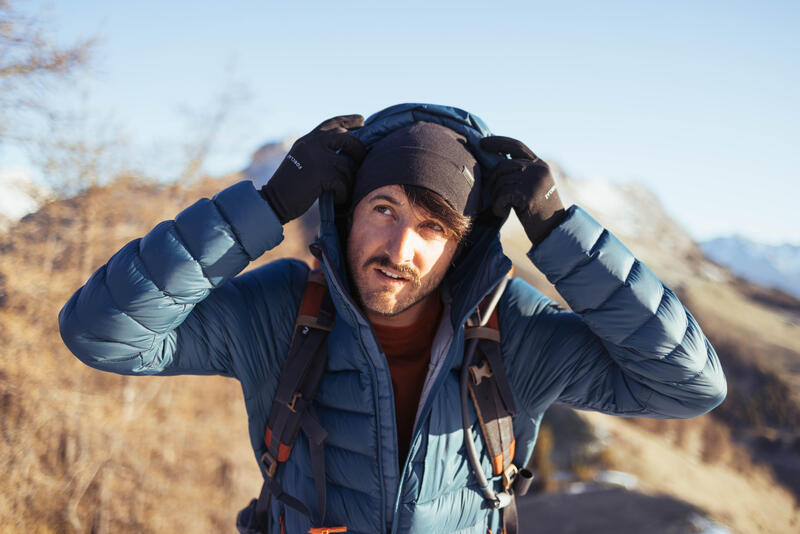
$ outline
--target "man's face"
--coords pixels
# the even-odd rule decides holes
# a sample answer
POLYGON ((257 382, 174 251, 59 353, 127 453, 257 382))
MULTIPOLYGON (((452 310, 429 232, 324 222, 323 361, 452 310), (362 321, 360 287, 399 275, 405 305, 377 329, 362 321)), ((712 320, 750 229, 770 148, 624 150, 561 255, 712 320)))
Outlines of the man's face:
POLYGON ((387 185, 374 190, 361 199, 354 209, 352 225, 347 244, 347 258, 349 271, 354 283, 359 303, 371 321, 400 326, 411 324, 423 307, 418 305, 440 284, 449 267, 458 243, 442 223, 421 209, 410 204, 401 185, 387 185))

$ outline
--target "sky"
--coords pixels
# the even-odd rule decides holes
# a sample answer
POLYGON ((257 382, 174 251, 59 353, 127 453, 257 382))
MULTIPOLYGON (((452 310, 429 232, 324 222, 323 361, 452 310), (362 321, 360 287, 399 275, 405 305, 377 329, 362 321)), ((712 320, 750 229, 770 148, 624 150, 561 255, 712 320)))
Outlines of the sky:
MULTIPOLYGON (((180 169, 179 147, 199 136, 191 115, 213 114, 223 94, 246 95, 229 112, 206 165, 216 175, 246 167, 254 150, 267 141, 302 135, 330 116, 353 113, 370 114, 400 102, 428 102, 461 107, 482 118, 494 133, 520 139, 545 160, 555 162, 572 178, 642 183, 656 193, 668 211, 698 240, 737 233, 760 242, 800 244, 800 149, 800 2, 495 1, 315 2, 230 1, 118 2, 72 0, 68 2, 30 2, 29 10, 45 13, 60 43, 99 36, 92 67, 73 87, 93 116, 106 117, 126 133, 138 165, 167 180, 180 169)), ((8 147, 0 151, 0 169, 27 165, 21 152, 8 147)), ((75 103, 69 91, 50 96, 55 105, 75 103)))

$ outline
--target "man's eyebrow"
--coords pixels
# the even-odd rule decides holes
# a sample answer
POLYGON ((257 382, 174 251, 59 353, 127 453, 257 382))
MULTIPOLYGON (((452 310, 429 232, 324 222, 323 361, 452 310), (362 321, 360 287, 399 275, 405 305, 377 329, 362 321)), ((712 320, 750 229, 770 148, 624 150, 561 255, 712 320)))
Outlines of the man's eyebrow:
MULTIPOLYGON (((400 201, 386 194, 382 193, 379 193, 367 198, 367 202, 372 202, 380 200, 383 200, 392 204, 398 206, 402 205, 400 201)), ((433 215, 427 212, 424 217, 428 220, 433 221, 441 225, 444 230, 448 231, 452 231, 441 218, 433 215)))
POLYGON ((396 199, 385 194, 376 194, 368 199, 369 203, 378 200, 382 200, 386 201, 395 205, 400 205, 400 201, 399 203, 396 199))

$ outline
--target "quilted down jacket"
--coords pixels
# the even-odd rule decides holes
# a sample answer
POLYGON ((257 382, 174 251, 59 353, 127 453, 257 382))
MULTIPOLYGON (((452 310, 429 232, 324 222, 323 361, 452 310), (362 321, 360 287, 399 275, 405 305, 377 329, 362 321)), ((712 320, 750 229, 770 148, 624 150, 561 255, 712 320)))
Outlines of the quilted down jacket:
MULTIPOLYGON (((284 235, 277 218, 249 181, 243 181, 196 203, 121 249, 74 294, 59 313, 62 340, 81 361, 98 369, 125 374, 217 374, 238 378, 244 392, 251 442, 257 459, 264 453, 264 431, 308 273, 307 264, 288 258, 239 274, 250 262, 280 243, 284 235)), ((523 280, 512 279, 498 305, 504 363, 519 412, 514 422, 517 445, 515 463, 523 466, 531 454, 544 411, 554 402, 615 415, 678 418, 697 416, 717 406, 726 396, 726 383, 717 356, 698 325, 673 292, 612 235, 579 207, 571 206, 565 220, 527 254, 574 310, 565 312, 523 280)), ((435 341, 407 460, 399 466, 393 393, 387 362, 369 322, 353 301, 348 287, 341 236, 331 196, 320 198, 321 228, 314 250, 322 266, 338 314, 329 338, 328 365, 315 401, 316 412, 328 434, 325 444, 328 504, 325 524, 346 525, 351 533, 498 533, 500 513, 485 506, 463 451, 458 379, 464 346, 463 322, 512 266, 500 247, 498 227, 475 223, 470 235, 471 246, 447 274, 441 290, 445 311, 435 341)), ((496 157, 480 152, 476 142, 490 132, 478 118, 455 108, 405 103, 371 116, 358 134, 368 146, 396 128, 416 120, 434 121, 465 134, 488 173, 496 157)), ((301 499, 315 512, 316 496, 306 440, 301 434, 288 461, 277 476, 286 492, 301 499)), ((307 532, 308 519, 273 500, 273 532, 279 532, 278 517, 283 516, 287 533, 307 532)), ((473 411, 473 437, 489 481, 498 489, 473 411)))

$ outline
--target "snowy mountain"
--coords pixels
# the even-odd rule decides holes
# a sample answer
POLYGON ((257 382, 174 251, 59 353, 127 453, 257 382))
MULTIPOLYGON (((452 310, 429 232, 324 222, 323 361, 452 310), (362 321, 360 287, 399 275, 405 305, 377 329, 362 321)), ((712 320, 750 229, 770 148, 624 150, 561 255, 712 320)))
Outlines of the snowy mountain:
POLYGON ((701 243, 702 249, 706 256, 716 262, 729 268, 734 274, 751 281, 763 285, 777 288, 800 298, 800 246, 787 244, 777 246, 758 243, 741 236, 732 236, 712 239, 701 243))

